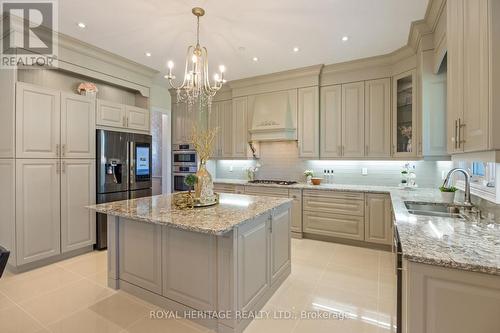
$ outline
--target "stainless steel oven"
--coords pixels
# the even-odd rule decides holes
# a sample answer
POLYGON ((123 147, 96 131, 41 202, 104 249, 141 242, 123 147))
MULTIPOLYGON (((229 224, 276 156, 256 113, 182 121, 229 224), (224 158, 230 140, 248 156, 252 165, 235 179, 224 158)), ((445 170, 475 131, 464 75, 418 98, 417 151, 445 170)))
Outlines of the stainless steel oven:
POLYGON ((190 174, 194 174, 197 172, 198 162, 198 158, 196 152, 192 144, 177 144, 173 145, 172 160, 172 187, 173 192, 186 191, 189 189, 184 183, 185 177, 190 174))

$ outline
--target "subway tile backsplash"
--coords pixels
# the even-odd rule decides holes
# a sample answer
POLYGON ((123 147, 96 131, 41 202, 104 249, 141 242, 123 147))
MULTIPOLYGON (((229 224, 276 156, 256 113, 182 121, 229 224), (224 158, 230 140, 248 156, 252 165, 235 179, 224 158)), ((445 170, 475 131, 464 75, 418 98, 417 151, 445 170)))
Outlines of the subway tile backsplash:
MULTIPOLYGON (((401 170, 407 161, 356 161, 308 160, 299 158, 297 142, 264 142, 260 144, 260 157, 259 161, 245 160, 224 160, 215 162, 217 178, 246 179, 246 168, 253 166, 258 162, 262 165, 255 178, 266 179, 282 179, 300 181, 305 181, 303 170, 312 169, 317 177, 322 177, 325 169, 334 171, 333 182, 340 184, 360 184, 394 186, 398 185, 401 179, 401 170), (367 175, 362 175, 362 168, 367 168, 367 175)), ((441 185, 443 172, 449 171, 454 165, 449 161, 410 161, 411 166, 415 164, 416 180, 419 187, 437 187, 441 185)))

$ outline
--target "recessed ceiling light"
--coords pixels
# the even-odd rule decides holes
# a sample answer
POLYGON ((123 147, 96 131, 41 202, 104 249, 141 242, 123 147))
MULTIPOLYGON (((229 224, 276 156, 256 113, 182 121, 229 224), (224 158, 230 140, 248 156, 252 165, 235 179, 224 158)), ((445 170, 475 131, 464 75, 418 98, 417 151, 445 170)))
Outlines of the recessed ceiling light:
POLYGON ((148 57, 151 57, 153 55, 149 52, 147 52, 144 54, 148 57))
POLYGON ((251 59, 255 62, 258 62, 259 58, 258 60, 258 57, 254 57, 251 59))
POLYGON ((345 42, 349 40, 349 37, 347 36, 343 36, 342 39, 343 42, 345 42))
POLYGON ((293 52, 299 52, 300 48, 299 50, 299 47, 294 47, 293 50, 293 52))
POLYGON ((77 23, 78 27, 82 29, 86 28, 86 24, 82 22, 78 22, 80 23, 77 23))

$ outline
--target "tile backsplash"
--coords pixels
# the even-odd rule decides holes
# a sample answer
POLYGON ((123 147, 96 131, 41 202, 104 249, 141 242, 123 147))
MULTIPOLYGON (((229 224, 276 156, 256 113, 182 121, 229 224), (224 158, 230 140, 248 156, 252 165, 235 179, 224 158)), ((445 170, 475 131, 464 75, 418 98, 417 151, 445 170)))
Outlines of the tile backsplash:
MULTIPOLYGON (((401 169, 407 161, 350 161, 328 160, 308 160, 299 158, 297 142, 291 141, 287 142, 264 142, 260 144, 260 158, 257 162, 262 165, 255 178, 262 179, 280 179, 300 181, 304 181, 303 171, 311 168, 318 177, 322 177, 325 169, 334 171, 333 183, 342 184, 358 184, 396 186, 401 180, 401 169), (362 176, 362 168, 366 168, 367 174, 362 176)), ((453 167, 453 163, 449 161, 412 161, 411 164, 415 166, 417 184, 421 187, 437 187, 441 185, 443 172, 447 172, 453 167)), ((246 168, 256 165, 257 161, 249 160, 222 160, 215 162, 216 178, 246 179, 246 168)))

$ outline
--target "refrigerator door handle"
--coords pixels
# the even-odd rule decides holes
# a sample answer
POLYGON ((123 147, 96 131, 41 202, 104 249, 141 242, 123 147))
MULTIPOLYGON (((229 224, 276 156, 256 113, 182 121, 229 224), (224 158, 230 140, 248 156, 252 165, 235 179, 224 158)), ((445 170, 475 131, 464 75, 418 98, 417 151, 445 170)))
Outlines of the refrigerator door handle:
MULTIPOLYGON (((129 150, 128 154, 129 168, 129 173, 130 185, 135 184, 135 142, 131 141, 130 143, 129 141, 129 150)), ((129 188, 130 191, 133 188, 129 188)))

